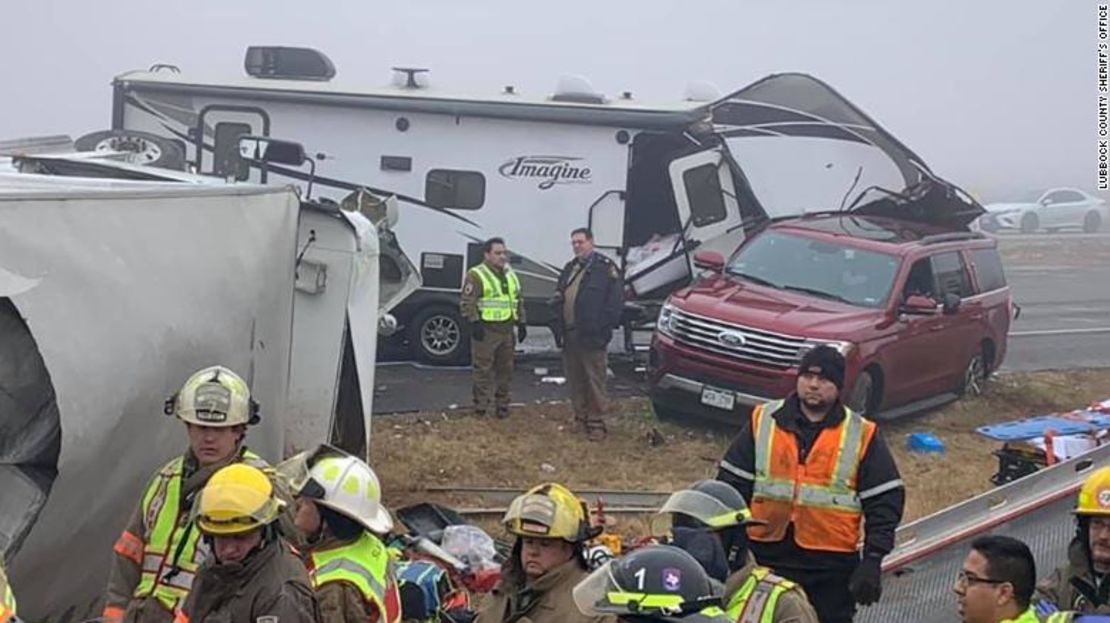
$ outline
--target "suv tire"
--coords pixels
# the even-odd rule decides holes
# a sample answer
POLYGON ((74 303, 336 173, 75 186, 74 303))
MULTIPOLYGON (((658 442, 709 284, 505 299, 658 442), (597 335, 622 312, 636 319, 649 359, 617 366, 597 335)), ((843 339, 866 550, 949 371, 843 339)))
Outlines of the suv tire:
POLYGON ((873 415, 872 411, 876 409, 878 401, 878 385, 871 370, 865 370, 858 375, 848 399, 847 406, 862 416, 869 418, 873 415))
POLYGON ((971 357, 965 369, 963 381, 960 390, 960 395, 964 397, 976 397, 982 395, 984 386, 987 376, 985 361, 983 351, 981 350, 971 357))

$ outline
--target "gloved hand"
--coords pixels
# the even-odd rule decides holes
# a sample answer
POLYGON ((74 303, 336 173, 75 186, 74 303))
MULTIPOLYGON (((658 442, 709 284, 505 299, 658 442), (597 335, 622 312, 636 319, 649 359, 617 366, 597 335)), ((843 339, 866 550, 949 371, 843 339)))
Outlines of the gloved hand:
POLYGON ((520 324, 517 328, 517 342, 523 342, 526 338, 528 333, 526 324, 520 324))
POLYGON ((878 602, 881 596, 882 589, 881 584, 881 566, 882 556, 874 554, 866 554, 849 579, 849 590, 857 604, 864 605, 870 605, 878 602))
POLYGON ((479 341, 483 341, 485 335, 484 326, 482 322, 478 321, 471 324, 471 335, 474 340, 479 341))

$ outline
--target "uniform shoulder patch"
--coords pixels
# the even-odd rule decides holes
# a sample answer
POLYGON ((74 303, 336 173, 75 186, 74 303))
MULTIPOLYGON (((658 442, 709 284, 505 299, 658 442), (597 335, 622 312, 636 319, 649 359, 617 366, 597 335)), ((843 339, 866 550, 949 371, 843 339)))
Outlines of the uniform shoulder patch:
POLYGON ((465 295, 469 295, 473 293, 475 289, 474 283, 470 279, 466 279, 464 284, 463 293, 465 295))
POLYGON ((616 280, 620 279, 620 272, 618 267, 614 263, 609 263, 609 278, 616 280))

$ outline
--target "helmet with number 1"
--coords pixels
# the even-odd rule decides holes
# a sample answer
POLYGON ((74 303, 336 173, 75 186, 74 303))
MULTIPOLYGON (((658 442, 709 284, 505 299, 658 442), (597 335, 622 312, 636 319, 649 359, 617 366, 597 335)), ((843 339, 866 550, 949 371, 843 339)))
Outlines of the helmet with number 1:
POLYGON ((593 537, 588 518, 582 502, 569 490, 564 486, 556 483, 546 483, 535 487, 514 499, 502 520, 503 524, 509 532, 519 537, 561 539, 571 543, 581 543, 593 537))
POLYGON ((620 618, 633 618, 637 621, 653 621, 683 623, 724 623, 730 621, 722 608, 722 600, 702 566, 688 553, 676 547, 665 545, 655 545, 634 551, 625 556, 612 560, 593 572, 573 589, 573 598, 580 612, 588 616, 615 615, 620 618))
POLYGON ((1110 516, 1110 465, 1099 469, 1094 472, 1085 480, 1080 489, 1077 504, 1074 511, 1077 516, 1110 516))

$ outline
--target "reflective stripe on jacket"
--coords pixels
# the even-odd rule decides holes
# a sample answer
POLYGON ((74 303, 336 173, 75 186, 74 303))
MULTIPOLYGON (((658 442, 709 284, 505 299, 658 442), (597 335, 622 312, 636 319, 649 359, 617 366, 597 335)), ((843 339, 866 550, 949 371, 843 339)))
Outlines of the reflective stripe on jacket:
POLYGON ((400 598, 392 567, 392 562, 384 546, 376 536, 364 531, 359 538, 341 546, 312 552, 310 559, 310 577, 314 589, 318 590, 329 582, 347 582, 357 587, 365 599, 377 609, 380 623, 399 623, 401 619, 400 598))
POLYGON ((481 296, 477 303, 480 319, 485 322, 502 322, 518 320, 518 308, 520 292, 520 284, 515 272, 506 266, 504 270, 504 281, 484 262, 471 268, 470 272, 479 280, 482 286, 481 296), (504 283, 508 289, 502 287, 504 283))
POLYGON ((805 549, 838 552, 856 552, 860 540, 863 515, 857 484, 859 465, 876 431, 876 425, 848 409, 839 425, 821 430, 804 460, 800 458, 799 441, 794 434, 779 427, 772 416, 785 404, 781 400, 760 405, 753 410, 751 424, 755 439, 755 472, 751 509, 753 517, 768 522, 765 526, 753 525, 748 532, 754 541, 775 542, 785 539, 788 525, 794 523, 794 541, 805 549))
MULTIPOLYGON (((198 546, 199 532, 191 523, 188 510, 181 506, 181 489, 183 478, 184 457, 177 457, 163 467, 149 485, 142 498, 141 511, 147 531, 145 544, 139 536, 125 531, 115 545, 114 551, 140 564, 142 569, 141 579, 132 596, 136 599, 155 597, 168 611, 173 611, 187 596, 195 578, 196 571, 207 554, 206 548, 198 546)), ((269 466, 261 458, 249 450, 243 452, 243 462, 262 468, 269 466)))
POLYGON ((730 597, 726 609, 729 619, 737 623, 774 623, 774 616, 779 599, 785 592, 794 589, 797 585, 791 581, 773 574, 769 569, 757 566, 737 592, 730 597))

